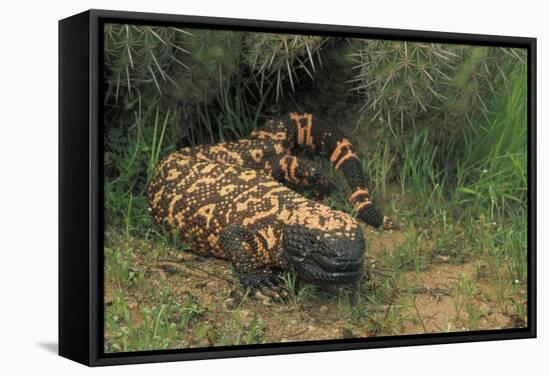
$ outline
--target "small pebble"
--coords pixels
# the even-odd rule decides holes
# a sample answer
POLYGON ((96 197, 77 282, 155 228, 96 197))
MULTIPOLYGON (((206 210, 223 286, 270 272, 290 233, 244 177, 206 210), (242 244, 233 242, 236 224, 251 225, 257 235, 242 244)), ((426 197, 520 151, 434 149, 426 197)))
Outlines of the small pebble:
POLYGON ((231 310, 235 309, 238 304, 237 300, 233 298, 228 298, 224 300, 223 305, 225 309, 231 310))

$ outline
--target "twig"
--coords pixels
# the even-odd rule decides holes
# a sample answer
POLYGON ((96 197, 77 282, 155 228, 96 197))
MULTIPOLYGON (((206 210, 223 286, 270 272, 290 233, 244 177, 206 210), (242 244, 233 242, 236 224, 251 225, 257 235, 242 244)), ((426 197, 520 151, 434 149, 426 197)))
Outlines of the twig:
POLYGON ((287 336, 286 337, 288 338, 297 336, 304 333, 308 331, 308 328, 305 328, 287 336))
POLYGON ((229 279, 215 274, 202 269, 198 267, 193 265, 189 265, 168 261, 160 261, 155 264, 160 267, 170 267, 189 273, 189 269, 203 273, 211 277, 214 277, 222 280, 234 286, 235 281, 229 279))

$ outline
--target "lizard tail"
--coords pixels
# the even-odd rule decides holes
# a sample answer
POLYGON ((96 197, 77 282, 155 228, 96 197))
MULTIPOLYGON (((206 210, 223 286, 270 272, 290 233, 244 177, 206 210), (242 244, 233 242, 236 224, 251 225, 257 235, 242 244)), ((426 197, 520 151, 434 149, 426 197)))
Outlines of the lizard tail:
POLYGON ((341 131, 336 128, 329 128, 321 122, 314 121, 313 115, 309 113, 297 114, 299 113, 290 113, 290 126, 296 146, 307 148, 316 152, 317 154, 327 156, 335 169, 342 173, 351 193, 347 201, 353 205, 359 218, 364 222, 375 227, 385 226, 390 222, 389 218, 383 216, 375 206, 369 199, 369 192, 361 166, 357 155, 350 140, 342 135, 341 131))

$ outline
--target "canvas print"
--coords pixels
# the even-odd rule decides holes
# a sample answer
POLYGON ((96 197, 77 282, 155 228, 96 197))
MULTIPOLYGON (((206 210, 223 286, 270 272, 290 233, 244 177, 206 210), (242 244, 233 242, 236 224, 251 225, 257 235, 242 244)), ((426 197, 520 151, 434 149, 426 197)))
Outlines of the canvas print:
POLYGON ((330 340, 520 328, 527 327, 527 133, 527 58, 526 49, 422 42, 115 23, 103 25, 103 195, 104 199, 103 278, 103 351, 109 353, 330 340))

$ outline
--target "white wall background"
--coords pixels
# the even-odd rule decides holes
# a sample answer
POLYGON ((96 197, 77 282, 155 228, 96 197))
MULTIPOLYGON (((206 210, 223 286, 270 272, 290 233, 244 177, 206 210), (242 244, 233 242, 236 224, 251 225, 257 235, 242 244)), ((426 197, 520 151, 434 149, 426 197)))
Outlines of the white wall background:
POLYGON ((494 374, 498 375, 541 374, 537 370, 548 367, 549 341, 548 306, 549 272, 544 270, 549 264, 546 214, 550 208, 548 195, 550 148, 543 147, 550 141, 550 129, 543 126, 548 119, 550 27, 543 1, 486 1, 456 0, 452 2, 391 0, 354 2, 347 0, 310 4, 289 0, 247 2, 243 0, 220 1, 210 0, 182 1, 149 0, 57 2, 19 1, 4 1, 1 6, 0 39, 0 303, 0 374, 8 375, 42 371, 47 374, 114 374, 243 375, 341 375, 347 373, 374 375, 411 374, 435 375, 494 374), (55 355, 57 336, 57 20, 89 8, 100 8, 214 16, 444 31, 538 37, 538 186, 539 236, 538 259, 539 339, 527 340, 292 355, 89 369, 55 355))

